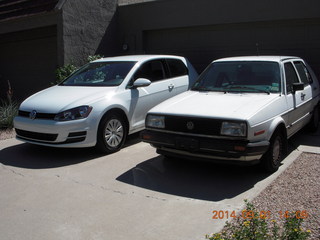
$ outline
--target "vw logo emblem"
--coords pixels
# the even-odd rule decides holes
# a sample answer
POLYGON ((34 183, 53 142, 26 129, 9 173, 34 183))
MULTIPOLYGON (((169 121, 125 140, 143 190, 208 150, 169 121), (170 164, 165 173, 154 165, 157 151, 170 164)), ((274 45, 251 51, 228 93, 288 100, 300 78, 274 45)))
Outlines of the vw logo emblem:
POLYGON ((37 112, 38 111, 33 110, 31 113, 30 111, 29 118, 33 120, 36 118, 37 112))
POLYGON ((187 122, 187 126, 186 124, 188 130, 193 130, 194 128, 194 123, 191 121, 187 122))

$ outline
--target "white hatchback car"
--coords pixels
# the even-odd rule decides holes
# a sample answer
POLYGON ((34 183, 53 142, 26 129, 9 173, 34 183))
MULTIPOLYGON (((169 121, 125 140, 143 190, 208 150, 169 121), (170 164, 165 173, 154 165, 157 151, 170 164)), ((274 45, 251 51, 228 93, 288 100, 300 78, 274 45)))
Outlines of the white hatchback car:
POLYGON ((13 120, 18 139, 30 143, 56 147, 87 147, 96 146, 101 150, 108 153, 115 152, 122 147, 127 135, 144 129, 146 113, 151 108, 163 101, 187 90, 196 79, 197 74, 191 64, 184 57, 160 55, 140 55, 136 56, 125 56, 100 59, 87 64, 70 76, 60 84, 44 90, 33 95, 24 101, 19 108, 19 115, 13 120))
POLYGON ((263 56, 254 56, 252 57, 243 57, 227 58, 213 61, 201 75, 190 91, 181 94, 162 103, 149 111, 146 120, 146 129, 141 134, 143 141, 150 143, 157 148, 157 152, 166 156, 175 156, 184 158, 213 160, 225 162, 244 163, 251 164, 260 162, 267 171, 276 171, 286 153, 288 139, 308 123, 312 129, 316 129, 319 123, 319 109, 320 95, 319 82, 310 67, 301 59, 297 57, 263 56))

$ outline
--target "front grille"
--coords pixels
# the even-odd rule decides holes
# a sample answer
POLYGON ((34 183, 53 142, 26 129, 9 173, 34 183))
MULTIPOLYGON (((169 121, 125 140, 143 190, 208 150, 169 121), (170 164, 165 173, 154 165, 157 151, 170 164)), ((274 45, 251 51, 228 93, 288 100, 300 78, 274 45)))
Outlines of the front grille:
POLYGON ((83 131, 79 132, 75 132, 69 133, 67 139, 64 143, 74 143, 84 141, 86 138, 87 133, 86 131, 83 131))
MULTIPOLYGON (((41 119, 54 120, 54 117, 55 119, 56 114, 48 113, 41 113, 37 112, 36 115, 35 119, 41 119)), ((18 115, 22 117, 26 117, 29 118, 31 112, 25 111, 23 111, 19 110, 18 115)))
POLYGON ((53 142, 57 139, 58 135, 59 134, 54 134, 42 133, 32 132, 19 129, 16 129, 17 137, 23 140, 29 140, 34 142, 43 143, 48 143, 57 145, 62 144, 75 143, 84 141, 86 138, 87 133, 86 131, 76 132, 69 133, 67 138, 66 141, 62 142, 53 142))
POLYGON ((184 117, 172 116, 165 116, 165 129, 171 131, 186 133, 199 134, 204 135, 219 136, 222 122, 223 121, 218 119, 200 118, 190 117, 182 116, 184 117))
POLYGON ((40 133, 36 132, 32 132, 19 129, 15 129, 18 136, 19 137, 20 137, 32 140, 45 141, 52 142, 56 140, 58 136, 58 134, 40 133))

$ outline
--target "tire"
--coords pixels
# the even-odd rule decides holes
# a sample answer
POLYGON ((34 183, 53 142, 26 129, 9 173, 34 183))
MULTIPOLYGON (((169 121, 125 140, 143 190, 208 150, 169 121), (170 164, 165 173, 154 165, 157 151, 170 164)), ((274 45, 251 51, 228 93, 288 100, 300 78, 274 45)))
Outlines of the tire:
POLYGON ((269 173, 272 173, 278 170, 279 167, 286 154, 286 150, 287 146, 285 137, 281 132, 277 130, 273 135, 270 141, 270 145, 268 151, 262 156, 261 163, 263 170, 269 173))
POLYGON ((316 132, 319 126, 319 106, 316 106, 313 111, 312 117, 308 125, 308 129, 313 132, 316 132))
POLYGON ((105 116, 100 122, 97 134, 97 142, 96 146, 98 150, 104 153, 113 153, 119 151, 122 147, 126 139, 127 135, 127 128, 124 120, 122 116, 116 113, 110 113, 105 116))

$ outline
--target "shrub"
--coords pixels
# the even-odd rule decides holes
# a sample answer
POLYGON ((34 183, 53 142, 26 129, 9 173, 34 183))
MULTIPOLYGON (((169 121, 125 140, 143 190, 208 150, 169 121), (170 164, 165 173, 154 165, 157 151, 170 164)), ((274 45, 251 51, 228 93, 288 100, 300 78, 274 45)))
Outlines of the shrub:
POLYGON ((51 85, 55 85, 58 84, 70 75, 75 71, 77 70, 77 67, 72 64, 68 64, 61 67, 57 68, 55 74, 56 72, 56 81, 51 83, 51 85))
POLYGON ((90 55, 87 57, 87 61, 89 62, 105 57, 102 55, 90 55))
POLYGON ((234 222, 231 223, 227 222, 223 230, 219 233, 215 233, 211 235, 206 235, 206 239, 211 240, 304 240, 308 238, 310 234, 309 230, 305 231, 301 226, 304 218, 296 218, 297 214, 295 213, 288 214, 285 219, 284 226, 280 227, 278 223, 274 220, 271 220, 271 224, 268 225, 268 219, 265 215, 261 215, 255 208, 252 204, 245 200, 246 208, 245 212, 250 213, 249 216, 247 213, 246 217, 237 217, 234 222))
MULTIPOLYGON (((69 76, 78 69, 78 67, 72 64, 67 64, 63 66, 56 69, 55 73, 56 75, 56 80, 53 82, 51 82, 51 85, 55 85, 60 83, 61 82, 69 76)), ((99 59, 103 57, 102 55, 89 55, 87 58, 87 62, 90 62, 99 59)))
POLYGON ((10 101, 2 101, 0 105, 0 129, 7 128, 11 129, 12 127, 13 129, 13 121, 14 117, 18 114, 18 109, 19 105, 17 102, 13 101, 9 102, 10 101))

